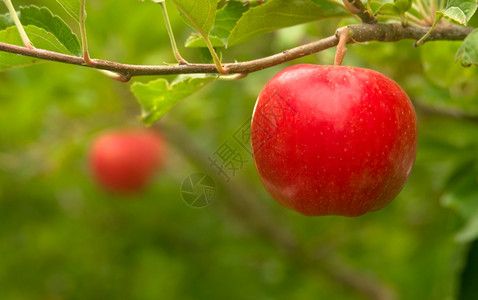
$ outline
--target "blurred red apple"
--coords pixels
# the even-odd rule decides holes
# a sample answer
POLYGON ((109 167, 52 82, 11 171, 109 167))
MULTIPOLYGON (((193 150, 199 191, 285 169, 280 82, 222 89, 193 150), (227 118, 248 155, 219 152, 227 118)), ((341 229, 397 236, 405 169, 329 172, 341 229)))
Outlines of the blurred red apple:
POLYGON ((278 203, 305 215, 333 215, 356 216, 383 208, 395 198, 403 187, 411 171, 416 156, 417 140, 417 127, 414 109, 406 93, 392 80, 380 73, 367 69, 343 66, 297 65, 285 69, 273 77, 265 86, 259 96, 254 110, 251 127, 251 140, 256 167, 266 189, 278 203))
POLYGON ((132 194, 141 192, 149 183, 164 161, 165 143, 164 139, 159 132, 147 129, 136 129, 134 130, 125 130, 105 132, 97 137, 91 145, 90 154, 90 166, 95 179, 100 186, 109 191, 121 194, 132 194))

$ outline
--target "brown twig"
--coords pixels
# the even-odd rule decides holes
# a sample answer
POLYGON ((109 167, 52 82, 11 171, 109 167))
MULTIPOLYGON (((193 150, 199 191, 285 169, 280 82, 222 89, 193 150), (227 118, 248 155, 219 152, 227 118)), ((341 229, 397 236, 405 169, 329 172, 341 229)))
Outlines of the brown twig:
POLYGON ((347 10, 353 14, 357 15, 362 21, 363 22, 369 24, 373 24, 377 23, 377 20, 369 9, 364 6, 361 0, 343 0, 344 5, 347 10))
MULTIPOLYGON (((25 47, 3 43, 0 43, 0 51, 47 60, 105 70, 117 73, 126 78, 145 75, 162 75, 204 73, 218 73, 215 64, 198 64, 163 66, 149 65, 136 65, 124 64, 105 60, 93 59, 94 65, 87 65, 83 58, 40 49, 29 49, 25 47)), ((386 23, 368 24, 362 23, 347 26, 350 32, 352 42, 366 42, 370 41, 393 42, 405 39, 419 40, 429 31, 429 27, 411 26, 404 27, 399 23, 386 23)), ((249 61, 224 64, 230 74, 254 72, 305 56, 319 52, 337 45, 339 40, 335 35, 267 57, 249 61)), ((450 24, 437 26, 425 41, 446 40, 463 40, 474 28, 450 24)))

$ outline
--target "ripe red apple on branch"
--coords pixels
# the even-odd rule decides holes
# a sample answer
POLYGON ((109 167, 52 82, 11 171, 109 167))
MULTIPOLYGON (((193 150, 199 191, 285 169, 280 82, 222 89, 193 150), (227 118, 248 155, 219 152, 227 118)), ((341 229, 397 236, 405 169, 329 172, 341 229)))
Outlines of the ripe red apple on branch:
POLYGON ((411 171, 416 156, 417 138, 417 128, 415 112, 407 95, 393 80, 373 70, 344 66, 296 65, 277 73, 264 87, 259 96, 254 110, 251 127, 252 148, 257 169, 265 187, 275 200, 284 206, 303 214, 312 216, 327 215, 359 216, 367 212, 379 210, 391 202, 402 189, 411 171))
POLYGON ((136 129, 132 130, 122 130, 106 132, 99 135, 94 141, 91 146, 90 153, 90 165, 93 175, 99 186, 109 191, 119 194, 132 194, 141 192, 147 185, 164 162, 165 150, 165 140, 159 132, 146 129, 136 129))

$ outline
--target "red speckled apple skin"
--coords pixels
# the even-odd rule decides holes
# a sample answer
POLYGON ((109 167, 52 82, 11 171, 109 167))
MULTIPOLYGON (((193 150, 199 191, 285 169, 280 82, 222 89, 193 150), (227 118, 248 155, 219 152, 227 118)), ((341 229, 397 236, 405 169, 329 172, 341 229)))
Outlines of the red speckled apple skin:
POLYGON ((395 198, 403 187, 410 173, 416 156, 417 140, 417 129, 416 116, 409 98, 397 83, 380 73, 369 69, 341 66, 302 65, 286 68, 273 77, 265 86, 259 96, 254 110, 251 127, 251 140, 255 163, 265 188, 278 203, 302 214, 311 216, 332 215, 357 216, 383 208, 395 198))

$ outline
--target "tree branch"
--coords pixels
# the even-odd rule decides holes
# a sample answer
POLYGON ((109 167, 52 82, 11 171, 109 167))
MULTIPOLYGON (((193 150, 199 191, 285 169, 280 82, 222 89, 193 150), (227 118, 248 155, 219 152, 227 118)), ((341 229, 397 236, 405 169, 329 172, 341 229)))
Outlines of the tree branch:
MULTIPOLYGON (((351 37, 354 42, 366 42, 371 41, 390 42, 394 42, 405 39, 418 40, 424 36, 431 28, 427 26, 411 26, 404 27, 399 23, 379 23, 377 24, 361 24, 348 26, 351 31, 352 36, 351 37)), ((425 41, 450 40, 464 40, 468 34, 476 28, 466 27, 450 24, 444 24, 442 25, 437 25, 425 41)))
MULTIPOLYGON (((198 64, 162 66, 152 65, 133 65, 104 60, 93 59, 94 65, 88 65, 83 58, 40 49, 29 49, 25 47, 3 43, 0 43, 0 51, 23 55, 40 59, 82 66, 114 72, 124 77, 126 81, 133 76, 186 74, 199 73, 218 73, 216 66, 212 64, 198 64)), ((250 61, 222 64, 228 69, 230 74, 241 73, 251 73, 302 57, 319 52, 337 45, 339 40, 339 33, 338 34, 270 56, 250 61)), ((363 23, 346 26, 350 30, 351 42, 367 42, 371 41, 394 42, 404 39, 418 40, 428 32, 431 27, 421 26, 410 26, 404 27, 399 23, 386 23, 368 24, 363 23)), ((434 29, 425 41, 448 40, 463 40, 474 28, 448 24, 443 24, 434 29)))

